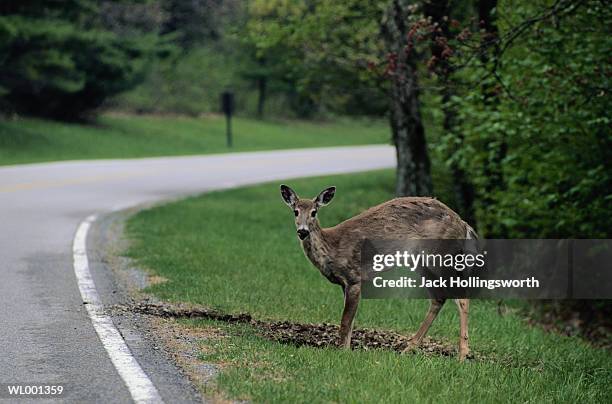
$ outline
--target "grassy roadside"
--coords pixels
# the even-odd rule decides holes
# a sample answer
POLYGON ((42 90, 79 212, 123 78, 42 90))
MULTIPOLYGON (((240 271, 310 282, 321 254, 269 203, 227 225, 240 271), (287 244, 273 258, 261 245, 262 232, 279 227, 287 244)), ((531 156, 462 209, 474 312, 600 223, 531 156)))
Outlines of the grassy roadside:
MULTIPOLYGON (((611 402, 612 355, 607 351, 590 347, 580 340, 547 333, 529 326, 514 314, 499 316, 495 302, 477 301, 471 307, 471 342, 473 350, 483 358, 461 365, 453 358, 423 354, 401 356, 389 351, 344 351, 328 348, 297 347, 260 338, 250 326, 225 324, 211 321, 189 321, 187 326, 219 330, 223 337, 201 340, 201 358, 206 361, 224 364, 216 386, 225 396, 263 402, 501 402, 611 402)), ((306 261, 295 237, 291 212, 281 203, 276 183, 213 193, 141 212, 128 222, 127 231, 132 243, 128 256, 170 281, 150 287, 150 291, 163 299, 196 303, 231 312, 250 312, 255 318, 299 322, 338 322, 343 302, 339 287, 330 284, 306 261)), ((392 196, 393 173, 389 170, 360 174, 289 181, 301 195, 310 196, 332 183, 338 187, 336 199, 320 213, 323 225, 331 225, 392 196)), ((414 332, 425 313, 427 302, 420 300, 362 301, 356 322, 356 327, 376 327, 408 333, 414 332)), ((459 331, 455 306, 448 304, 430 331, 434 338, 454 342, 459 331)))
POLYGON ((130 158, 155 156, 215 153, 231 151, 244 151, 385 143, 389 138, 388 124, 381 121, 359 121, 343 120, 321 123, 300 121, 284 122, 260 121, 238 117, 233 120, 234 146, 231 150, 225 146, 225 118, 217 116, 202 118, 178 117, 104 115, 91 125, 61 123, 29 118, 5 121, 0 120, 0 165, 74 159, 113 158, 130 158))

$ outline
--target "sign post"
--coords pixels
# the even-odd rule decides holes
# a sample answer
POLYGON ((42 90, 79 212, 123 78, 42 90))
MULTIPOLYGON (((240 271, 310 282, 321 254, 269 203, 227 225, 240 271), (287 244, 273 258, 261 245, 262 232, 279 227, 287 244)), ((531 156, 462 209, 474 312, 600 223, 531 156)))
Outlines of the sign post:
POLYGON ((231 119, 234 109, 234 94, 229 91, 224 91, 221 95, 221 108, 224 113, 226 117, 226 129, 227 143, 227 147, 232 147, 232 138, 231 119))

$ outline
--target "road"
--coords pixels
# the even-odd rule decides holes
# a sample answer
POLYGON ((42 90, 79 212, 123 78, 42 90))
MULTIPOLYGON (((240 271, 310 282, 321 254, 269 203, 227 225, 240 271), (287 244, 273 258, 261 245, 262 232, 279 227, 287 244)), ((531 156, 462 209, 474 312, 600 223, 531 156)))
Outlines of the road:
MULTIPOLYGON (((72 244, 78 226, 88 216, 215 189, 288 178, 350 172, 390 167, 395 164, 395 154, 390 146, 369 146, 242 153, 202 156, 151 158, 145 159, 76 161, 0 167, 0 270, 2 274, 0 286, 0 383, 60 383, 66 386, 65 400, 69 402, 132 402, 132 397, 95 331, 80 294, 73 266, 72 244)), ((163 383, 157 386, 156 365, 147 364, 143 369, 153 381, 165 403, 177 401, 172 388, 163 383)))

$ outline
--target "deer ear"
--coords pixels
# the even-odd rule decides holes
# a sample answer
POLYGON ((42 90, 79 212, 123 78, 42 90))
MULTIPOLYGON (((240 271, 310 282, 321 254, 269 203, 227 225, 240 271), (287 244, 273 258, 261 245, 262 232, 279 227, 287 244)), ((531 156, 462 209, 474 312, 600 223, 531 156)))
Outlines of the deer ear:
POLYGON ((288 206, 293 207, 297 201, 298 197, 296 193, 289 187, 283 184, 281 184, 280 188, 281 196, 283 200, 288 206))
POLYGON ((319 206, 324 206, 330 203, 333 198, 335 194, 336 189, 335 185, 324 190, 315 198, 314 202, 319 206))

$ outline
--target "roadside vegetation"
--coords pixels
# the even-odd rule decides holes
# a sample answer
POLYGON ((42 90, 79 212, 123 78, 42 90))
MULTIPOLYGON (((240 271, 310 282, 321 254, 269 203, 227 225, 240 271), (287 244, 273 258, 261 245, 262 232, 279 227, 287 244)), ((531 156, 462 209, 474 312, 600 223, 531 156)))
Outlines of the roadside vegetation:
POLYGON ((246 118, 233 118, 233 148, 226 147, 225 118, 213 115, 205 117, 111 115, 100 116, 93 124, 64 123, 30 118, 0 121, 0 165, 75 159, 110 158, 127 158, 280 149, 386 143, 389 138, 388 127, 380 120, 364 120, 348 119, 322 122, 294 121, 264 121, 246 118))
MULTIPOLYGON (((612 356, 609 351, 592 347, 579 338, 562 336, 528 325, 514 305, 506 306, 500 315, 496 301, 475 301, 471 307, 470 324, 471 346, 476 358, 462 365, 455 358, 420 351, 412 355, 400 355, 389 350, 353 351, 293 345, 263 338, 253 326, 202 320, 184 322, 187 327, 206 328, 210 337, 200 341, 201 361, 221 364, 221 373, 216 381, 215 391, 229 398, 251 399, 257 402, 381 402, 487 402, 496 402, 502 397, 512 402, 608 402, 612 399, 611 382, 612 356)), ((339 288, 326 281, 303 255, 295 234, 292 215, 280 199, 277 182, 245 188, 216 192, 140 212, 128 222, 127 233, 132 242, 128 254, 139 265, 168 280, 150 287, 148 291, 167 301, 198 304, 228 313, 250 313, 255 319, 307 323, 337 323, 341 313, 342 296, 339 288)), ((323 226, 333 225, 375 204, 393 197, 394 172, 385 170, 368 173, 287 181, 301 196, 311 196, 332 183, 338 187, 336 199, 320 213, 323 226)), ((355 327, 391 330, 407 335, 415 331, 426 312, 427 300, 363 300, 357 318, 355 327)), ((447 304, 430 331, 431 338, 454 345, 458 329, 458 318, 454 304, 447 304)), ((445 175, 434 172, 437 186, 445 175)), ((442 193, 437 196, 445 202, 449 196, 442 193)))
MULTIPOLYGON (((339 187, 337 200, 321 214, 324 224, 333 224, 394 195, 437 195, 487 238, 612 238, 612 133, 610 129, 611 27, 612 9, 602 0, 373 0, 191 0, 105 0, 29 1, 3 0, 0 9, 0 165, 75 159, 126 158, 393 142, 399 159, 395 170, 343 177, 291 181, 300 194, 313 195, 333 181, 339 187), (226 148, 224 119, 217 116, 221 92, 235 93, 234 148, 226 148)), ((500 316, 493 302, 478 302, 472 309, 472 347, 481 356, 461 367, 453 359, 421 354, 402 358, 391 352, 350 352, 283 345, 263 339, 247 326, 195 322, 193 327, 219 327, 228 335, 205 349, 203 359, 227 364, 217 384, 225 395, 262 401, 370 401, 423 401, 612 402, 610 352, 587 346, 583 341, 531 329, 516 313, 500 316)), ((196 303, 231 312, 246 311, 259 318, 308 322, 337 322, 341 305, 340 291, 328 283, 304 260, 291 225, 292 216, 279 200, 277 183, 215 193, 139 213, 127 227, 134 243, 130 253, 141 265, 170 280, 150 290, 163 299, 196 303)), ((532 306, 556 329, 578 328, 583 335, 603 335, 610 343, 612 300, 561 300, 532 306)), ((412 332, 423 317, 426 301, 369 301, 363 303, 356 325, 412 332)), ((457 328, 456 310, 449 304, 432 329, 433 337, 454 340, 457 328)))

